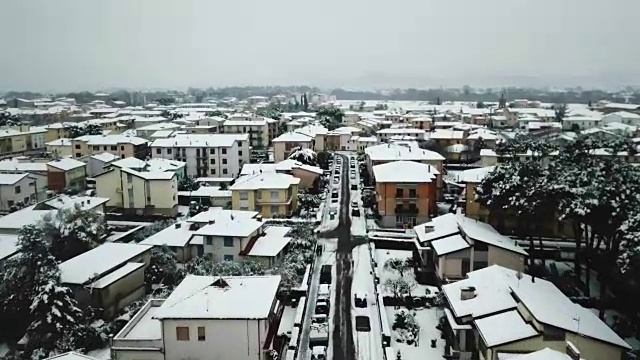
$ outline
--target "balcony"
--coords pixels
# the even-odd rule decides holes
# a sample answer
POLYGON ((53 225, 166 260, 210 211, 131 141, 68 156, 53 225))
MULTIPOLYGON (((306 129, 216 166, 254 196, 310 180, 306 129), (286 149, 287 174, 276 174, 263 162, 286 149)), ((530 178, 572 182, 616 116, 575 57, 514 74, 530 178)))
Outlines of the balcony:
POLYGON ((256 198, 256 203, 260 205, 271 205, 269 204, 278 205, 287 205, 291 204, 293 196, 289 196, 289 198, 283 201, 278 198, 279 199, 273 199, 269 197, 263 198, 256 198))

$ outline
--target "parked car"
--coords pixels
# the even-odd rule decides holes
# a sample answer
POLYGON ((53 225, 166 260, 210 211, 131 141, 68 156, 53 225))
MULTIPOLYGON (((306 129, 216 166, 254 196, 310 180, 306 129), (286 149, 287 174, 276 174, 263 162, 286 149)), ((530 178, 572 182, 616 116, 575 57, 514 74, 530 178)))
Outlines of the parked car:
POLYGON ((359 308, 363 308, 367 307, 367 300, 366 293, 357 293, 355 294, 354 295, 354 302, 355 306, 359 308))
POLYGON ((311 360, 326 360, 326 356, 327 348, 324 346, 313 346, 312 351, 311 360))
POLYGON ((351 203, 351 207, 356 208, 358 207, 358 204, 357 200, 352 200, 351 203))
POLYGON ((320 284, 331 284, 332 280, 332 265, 322 265, 321 269, 320 278, 320 284))
POLYGON ((360 210, 357 208, 352 208, 351 215, 355 217, 359 217, 360 215, 360 210))
POLYGON ((356 331, 363 332, 367 332, 371 331, 370 321, 368 316, 356 316, 355 319, 355 325, 356 331))
POLYGON ((334 198, 338 198, 339 194, 338 190, 336 189, 332 190, 332 192, 331 197, 334 198))
POLYGON ((329 317, 325 314, 314 314, 312 317, 312 323, 322 324, 327 322, 328 318, 329 317))
POLYGON ((358 188, 357 184, 351 184, 351 190, 357 190, 358 188))
POLYGON ((316 302, 315 310, 315 314, 323 314, 328 315, 329 313, 329 305, 326 301, 322 300, 320 300, 316 302))

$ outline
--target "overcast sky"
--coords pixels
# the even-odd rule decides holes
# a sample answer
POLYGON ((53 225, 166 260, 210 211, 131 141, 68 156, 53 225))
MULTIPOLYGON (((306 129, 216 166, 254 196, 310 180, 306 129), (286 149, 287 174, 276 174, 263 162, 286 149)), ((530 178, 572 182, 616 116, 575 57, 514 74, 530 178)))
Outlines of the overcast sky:
POLYGON ((282 85, 305 84, 326 87, 432 87, 468 84, 474 86, 527 85, 631 85, 640 80, 640 29, 637 25, 640 0, 333 0, 311 1, 287 0, 104 0, 0 0, 0 32, 2 39, 0 54, 0 90, 93 90, 116 87, 139 88, 176 88, 236 85, 282 85))

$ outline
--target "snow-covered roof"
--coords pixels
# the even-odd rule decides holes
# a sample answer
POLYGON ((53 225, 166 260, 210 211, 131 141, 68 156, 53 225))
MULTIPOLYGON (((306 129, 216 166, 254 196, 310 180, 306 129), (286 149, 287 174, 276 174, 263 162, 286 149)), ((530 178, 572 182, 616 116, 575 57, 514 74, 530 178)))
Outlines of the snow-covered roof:
POLYGON ((109 198, 89 196, 74 196, 60 195, 56 197, 51 199, 44 202, 45 205, 53 209, 58 209, 58 210, 67 208, 72 209, 78 206, 84 210, 89 210, 94 209, 103 204, 107 202, 109 198))
POLYGON ((523 255, 527 256, 527 252, 516 244, 514 240, 501 234, 490 225, 485 223, 465 216, 461 214, 456 215, 459 228, 466 236, 476 241, 478 241, 523 255))
POLYGON ((99 360, 95 358, 75 352, 68 352, 66 353, 47 358, 44 360, 99 360))
POLYGON ((466 249, 472 247, 458 234, 454 235, 431 241, 431 245, 437 255, 440 256, 455 252, 466 249))
POLYGON ((112 165, 122 168, 125 168, 140 169, 145 167, 146 163, 145 161, 134 157, 129 157, 124 159, 123 159, 113 162, 112 165))
POLYGON ((60 264, 61 278, 62 283, 71 284, 84 285, 96 276, 101 277, 123 265, 133 258, 138 256, 152 248, 148 245, 144 245, 121 243, 104 243, 104 244, 68 260, 60 264))
POLYGON ((288 132, 283 134, 272 140, 272 142, 309 142, 313 141, 314 138, 310 136, 296 131, 291 131, 293 132, 288 132))
MULTIPOLYGON (((299 128, 294 131, 295 132, 306 135, 312 137, 314 137, 318 135, 325 135, 328 133, 328 129, 323 126, 319 125, 310 124, 303 127, 299 128)), ((297 121, 300 122, 301 118, 297 121)))
POLYGON ((267 319, 270 315, 277 291, 281 280, 280 276, 248 276, 226 277, 202 276, 188 275, 176 288, 155 313, 155 318, 160 319, 267 319))
POLYGON ((365 152, 372 161, 395 161, 399 160, 416 161, 426 161, 430 160, 437 161, 442 161, 446 159, 443 156, 436 152, 419 148, 417 144, 412 146, 407 146, 393 143, 395 144, 383 144, 372 146, 365 148, 365 152))
POLYGON ((195 234, 195 230, 190 230, 190 223, 184 222, 179 222, 169 226, 153 235, 152 235, 139 243, 141 245, 147 245, 160 246, 165 245, 171 247, 183 247, 188 244, 193 234, 195 234))
POLYGON ((464 137, 464 131, 460 131, 447 129, 436 129, 430 134, 430 138, 433 139, 445 139, 450 140, 448 139, 462 140, 464 137))
MULTIPOLYGON (((322 175, 323 171, 320 167, 308 165, 300 162, 293 159, 287 159, 275 164, 276 171, 290 171, 296 168, 302 169, 311 172, 322 175)), ((307 149, 302 149, 305 150, 307 149)))
POLYGON ((1 173, 0 176, 0 185, 13 185, 17 183, 19 181, 27 177, 29 175, 25 173, 13 174, 9 174, 1 173))
POLYGON ((458 225, 454 214, 447 214, 433 218, 430 222, 428 222, 414 226, 414 230, 420 243, 427 243, 442 238, 454 235, 454 234, 459 233, 458 225))
POLYGON ((640 119, 640 115, 635 113, 633 113, 626 111, 619 111, 607 115, 607 116, 612 115, 617 115, 625 119, 640 119))
POLYGON ((425 134, 426 132, 425 130, 413 128, 385 128, 387 129, 382 129, 376 132, 379 134, 425 134))
POLYGON ((517 310, 512 310, 500 314, 475 320, 476 327, 479 333, 487 347, 492 347, 515 341, 531 338, 539 335, 535 328, 530 324, 525 322, 517 310))
POLYGON ((198 148, 207 147, 231 147, 237 141, 248 141, 249 137, 249 134, 179 134, 173 137, 157 139, 152 142, 150 146, 153 147, 200 147, 198 148))
POLYGON ((45 162, 22 162, 15 158, 13 159, 9 159, 0 161, 0 171, 11 171, 34 172, 46 172, 47 167, 45 162))
POLYGON ((85 166, 86 166, 86 163, 70 158, 62 158, 60 159, 51 161, 47 163, 47 165, 64 171, 68 171, 85 166))
POLYGON ((101 161, 105 163, 109 163, 115 160, 120 159, 118 156, 107 152, 102 152, 104 153, 92 155, 91 158, 101 161))
POLYGON ((509 357, 509 360, 572 360, 570 356, 565 353, 550 349, 549 347, 544 349, 527 354, 521 355, 517 355, 509 357))
MULTIPOLYGON (((258 231, 264 224, 262 221, 255 217, 235 216, 233 212, 226 216, 218 216, 212 220, 209 220, 208 223, 195 232, 196 235, 207 236, 222 236, 243 237, 247 237, 258 231)), ((193 218, 189 220, 193 223, 193 218)))
POLYGON ((0 261, 1 261, 17 253, 18 248, 17 250, 18 235, 6 235, 2 234, 4 235, 0 235, 0 261))
POLYGON ((86 135, 78 137, 73 139, 75 141, 79 141, 86 142, 88 146, 101 145, 111 145, 126 144, 139 145, 146 144, 148 141, 145 139, 133 136, 129 136, 118 134, 114 135, 86 135))
POLYGON ((71 139, 66 138, 62 138, 60 139, 54 140, 50 142, 48 142, 44 145, 53 146, 71 146, 71 139))
POLYGON ((232 190, 247 190, 270 189, 286 189, 293 185, 296 185, 300 183, 300 179, 287 174, 273 173, 257 173, 259 174, 241 176, 236 181, 229 189, 232 190))
POLYGON ((224 126, 264 126, 268 125, 266 119, 257 119, 253 118, 250 120, 244 120, 240 119, 232 120, 227 120, 224 122, 224 126))
POLYGON ((188 219, 187 218, 187 222, 194 223, 199 223, 203 224, 212 221, 221 221, 229 219, 232 217, 235 219, 252 219, 258 217, 260 213, 255 211, 233 210, 229 210, 215 207, 200 213, 188 219))
POLYGON ((435 179, 437 174, 439 174, 438 170, 433 166, 412 161, 395 161, 373 166, 373 172, 376 182, 381 183, 428 183, 435 179))
POLYGON ((100 289, 108 286, 128 275, 141 268, 146 265, 143 263, 126 263, 125 265, 110 273, 105 276, 100 278, 96 281, 88 285, 88 287, 100 289))
POLYGON ((179 191, 178 196, 206 197, 213 198, 227 197, 230 199, 233 193, 229 190, 220 190, 220 187, 216 186, 199 186, 201 187, 194 191, 179 191))
POLYGON ((285 237, 291 229, 290 227, 270 226, 265 231, 265 235, 257 239, 257 240, 253 245, 247 255, 248 256, 271 257, 277 256, 292 239, 291 237, 285 237))
POLYGON ((457 182, 466 183, 480 183, 488 174, 494 170, 495 166, 490 166, 488 167, 484 167, 472 169, 464 170, 458 173, 457 182))
POLYGON ((178 175, 175 172, 169 171, 140 171, 129 168, 124 167, 120 169, 121 171, 146 180, 171 180, 178 175))
POLYGON ((135 130, 142 131, 157 131, 171 129, 176 129, 181 127, 181 125, 174 123, 166 123, 162 122, 164 123, 160 123, 150 124, 145 126, 139 127, 135 130))

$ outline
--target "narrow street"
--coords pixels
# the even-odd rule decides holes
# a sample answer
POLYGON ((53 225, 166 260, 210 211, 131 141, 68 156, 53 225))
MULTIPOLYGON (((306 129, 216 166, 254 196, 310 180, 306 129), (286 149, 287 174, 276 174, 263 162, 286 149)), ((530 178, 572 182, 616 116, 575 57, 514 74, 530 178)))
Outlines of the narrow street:
POLYGON ((351 319, 351 291, 353 272, 353 261, 351 253, 353 248, 350 231, 351 222, 349 217, 350 203, 349 176, 349 161, 348 157, 336 154, 334 162, 338 157, 342 159, 340 188, 341 192, 340 197, 339 224, 336 229, 320 235, 325 238, 337 238, 336 264, 335 295, 333 317, 334 328, 332 335, 333 360, 355 360, 355 353, 351 319))

